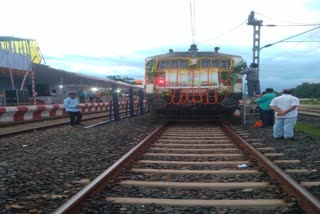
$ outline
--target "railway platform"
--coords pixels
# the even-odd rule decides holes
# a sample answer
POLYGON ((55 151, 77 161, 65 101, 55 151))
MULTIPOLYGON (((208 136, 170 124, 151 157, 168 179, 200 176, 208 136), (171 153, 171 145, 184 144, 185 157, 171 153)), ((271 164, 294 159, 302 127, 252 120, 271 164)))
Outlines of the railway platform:
MULTIPOLYGON (((45 119, 48 119, 60 117, 67 116, 67 113, 64 108, 64 104, 54 104, 50 105, 34 105, 12 106, 5 106, 0 107, 0 125, 3 125, 12 123, 27 122, 45 119)), ((85 103, 79 104, 82 106, 80 111, 84 114, 103 112, 110 112, 115 111, 115 107, 117 107, 117 111, 130 110, 135 107, 140 106, 140 108, 145 109, 145 107, 141 107, 146 105, 146 101, 134 101, 131 106, 130 101, 125 101, 117 102, 117 106, 112 101, 108 102, 96 103, 85 103)))

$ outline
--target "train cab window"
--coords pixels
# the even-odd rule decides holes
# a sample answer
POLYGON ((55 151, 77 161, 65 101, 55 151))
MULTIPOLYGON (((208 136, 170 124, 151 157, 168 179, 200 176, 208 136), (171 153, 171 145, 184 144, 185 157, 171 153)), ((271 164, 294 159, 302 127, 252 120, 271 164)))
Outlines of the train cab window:
POLYGON ((221 68, 224 69, 229 69, 231 64, 230 60, 229 59, 227 60, 221 60, 221 68))
POLYGON ((159 69, 164 69, 169 68, 169 64, 170 64, 168 60, 166 61, 159 61, 159 64, 158 65, 159 69))
POLYGON ((220 65, 220 60, 218 59, 213 59, 212 62, 212 67, 218 67, 219 69, 220 65))
POLYGON ((174 60, 170 61, 170 68, 186 68, 188 65, 188 61, 186 60, 182 60, 182 59, 180 60, 174 60))
POLYGON ((200 62, 200 66, 203 68, 208 68, 212 67, 211 59, 201 59, 200 62))
POLYGON ((159 61, 159 69, 174 68, 186 68, 188 65, 188 61, 186 60, 180 59, 178 60, 173 60, 159 61))

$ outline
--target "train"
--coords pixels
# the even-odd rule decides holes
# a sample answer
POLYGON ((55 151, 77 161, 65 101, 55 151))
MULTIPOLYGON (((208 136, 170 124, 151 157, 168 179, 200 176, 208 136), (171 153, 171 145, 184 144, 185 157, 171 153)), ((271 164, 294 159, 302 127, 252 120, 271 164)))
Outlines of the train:
POLYGON ((146 97, 150 104, 150 109, 153 114, 158 115, 164 115, 169 118, 178 119, 214 119, 224 117, 232 117, 234 110, 238 109, 239 102, 242 98, 243 94, 242 89, 242 80, 241 69, 246 68, 246 61, 240 56, 222 53, 219 52, 220 48, 216 47, 211 51, 199 51, 196 44, 192 44, 187 51, 177 52, 170 49, 168 53, 147 57, 145 60, 145 79, 144 84, 146 97))

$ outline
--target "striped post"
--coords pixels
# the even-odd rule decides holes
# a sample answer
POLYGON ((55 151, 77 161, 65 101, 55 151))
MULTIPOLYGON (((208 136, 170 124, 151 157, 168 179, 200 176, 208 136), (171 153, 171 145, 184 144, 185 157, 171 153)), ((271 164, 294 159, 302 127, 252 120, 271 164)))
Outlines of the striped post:
POLYGON ((36 105, 36 98, 35 83, 35 76, 33 71, 31 71, 32 85, 32 92, 33 100, 33 104, 36 105))

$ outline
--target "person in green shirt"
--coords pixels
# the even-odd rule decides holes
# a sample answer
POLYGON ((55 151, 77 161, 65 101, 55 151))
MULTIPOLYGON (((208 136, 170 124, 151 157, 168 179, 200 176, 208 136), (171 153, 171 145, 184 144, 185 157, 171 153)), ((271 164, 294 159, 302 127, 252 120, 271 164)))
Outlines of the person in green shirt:
POLYGON ((272 88, 268 88, 264 91, 267 92, 262 96, 260 98, 256 99, 256 103, 258 104, 260 108, 262 124, 262 128, 265 127, 269 127, 273 126, 274 120, 274 112, 269 106, 273 98, 275 98, 277 95, 274 93, 272 88))

